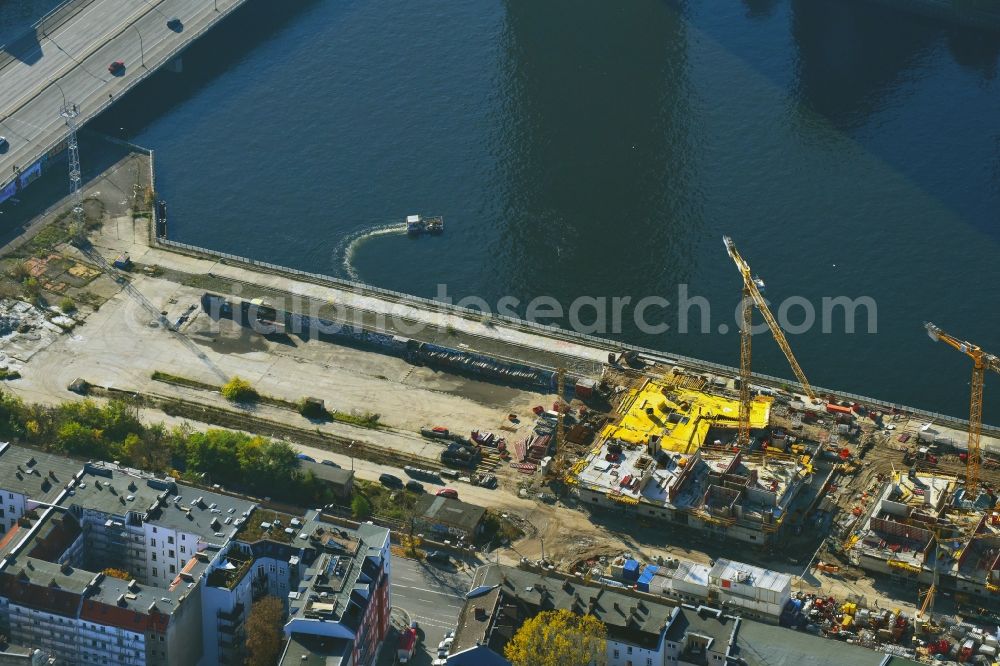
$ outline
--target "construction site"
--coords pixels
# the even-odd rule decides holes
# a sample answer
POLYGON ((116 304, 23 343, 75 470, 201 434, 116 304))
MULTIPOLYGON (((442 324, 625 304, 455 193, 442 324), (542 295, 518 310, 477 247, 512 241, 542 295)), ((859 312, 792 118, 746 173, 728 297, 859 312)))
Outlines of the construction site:
MULTIPOLYGON (((998 358, 929 324, 927 332, 972 360, 972 395, 969 421, 939 418, 897 405, 812 387, 766 303, 762 284, 728 238, 724 241, 744 300, 740 368, 728 368, 519 322, 477 317, 474 313, 172 242, 159 235, 166 225, 155 208, 146 217, 106 215, 88 244, 61 243, 44 254, 51 265, 68 264, 106 288, 99 308, 82 302, 69 323, 56 312, 38 312, 53 333, 24 353, 6 346, 7 360, 20 374, 6 386, 26 401, 57 405, 86 391, 96 399, 125 395, 141 402, 143 419, 197 427, 225 427, 285 439, 304 455, 331 462, 372 481, 387 473, 406 474, 433 492, 448 486, 466 502, 489 508, 520 528, 521 538, 494 543, 492 557, 585 573, 676 599, 743 604, 721 581, 759 582, 757 617, 864 643, 905 645, 911 658, 964 650, 968 627, 944 649, 941 635, 966 622, 992 623, 1000 601, 1000 515, 993 509, 1000 482, 1000 431, 981 425, 983 374, 1000 370, 998 358), (762 316, 797 381, 780 380, 753 373, 751 329, 755 312, 762 316), (267 398, 250 410, 232 404, 219 394, 219 383, 239 374, 267 398), (322 402, 336 418, 327 422, 306 421, 293 407, 304 396, 322 402), (110 231, 125 222, 136 232, 127 237, 110 231), (621 562, 648 562, 647 576, 621 562)), ((982 632, 974 650, 992 647, 982 632)))

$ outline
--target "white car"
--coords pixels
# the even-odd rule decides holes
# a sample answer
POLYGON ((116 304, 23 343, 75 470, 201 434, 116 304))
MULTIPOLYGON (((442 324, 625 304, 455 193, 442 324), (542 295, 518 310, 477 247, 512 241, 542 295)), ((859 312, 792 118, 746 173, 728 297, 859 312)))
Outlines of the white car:
POLYGON ((432 666, 447 666, 447 659, 445 658, 437 658, 432 661, 432 666))

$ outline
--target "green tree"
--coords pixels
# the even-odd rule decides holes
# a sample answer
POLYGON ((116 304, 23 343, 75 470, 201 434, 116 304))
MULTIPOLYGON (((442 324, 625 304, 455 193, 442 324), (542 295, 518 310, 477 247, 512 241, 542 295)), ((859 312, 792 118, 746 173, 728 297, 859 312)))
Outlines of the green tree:
POLYGON ((359 493, 354 495, 351 503, 352 515, 358 519, 364 519, 370 516, 372 512, 372 506, 370 501, 362 494, 359 493))
POLYGON ((251 666, 274 666, 278 658, 282 643, 284 609, 281 600, 273 596, 266 596, 253 604, 246 622, 246 642, 247 653, 246 665, 251 666))
POLYGON ((101 443, 97 431, 75 421, 69 421, 62 424, 58 429, 57 438, 58 445, 65 451, 72 454, 103 457, 101 443))
POLYGON ((504 655, 515 666, 579 666, 593 663, 601 665, 606 663, 606 626, 592 615, 578 615, 566 609, 550 611, 543 611, 524 623, 504 648, 504 655))
POLYGON ((237 376, 234 376, 222 386, 221 391, 223 396, 231 402, 240 403, 251 403, 256 401, 259 397, 258 393, 249 382, 237 376))

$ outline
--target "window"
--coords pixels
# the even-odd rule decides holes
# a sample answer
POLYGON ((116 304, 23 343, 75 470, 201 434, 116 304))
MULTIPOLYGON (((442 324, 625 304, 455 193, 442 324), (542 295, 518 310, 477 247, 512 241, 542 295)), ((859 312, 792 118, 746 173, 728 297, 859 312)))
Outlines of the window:
POLYGON ((174 544, 175 541, 173 536, 168 536, 168 544, 174 544))
POLYGON ((186 547, 182 545, 180 548, 180 552, 183 554, 186 553, 186 547))
POLYGON ((155 526, 152 529, 152 531, 155 535, 157 532, 157 528, 155 526))
POLYGON ((628 646, 627 649, 627 654, 630 655, 632 654, 632 650, 633 650, 632 646, 628 646))
POLYGON ((647 658, 646 661, 646 666, 652 666, 652 660, 651 658, 647 658))
POLYGON ((152 570, 152 575, 153 577, 157 577, 158 576, 158 572, 156 567, 153 567, 152 570))
POLYGON ((152 539, 151 540, 151 546, 154 547, 156 546, 156 539, 154 538, 152 539))
POLYGON ((153 562, 157 561, 157 557, 155 552, 153 552, 151 556, 153 562))
POLYGON ((176 569, 174 564, 170 564, 169 567, 170 573, 173 574, 176 572, 176 569))
POLYGON ((613 653, 614 658, 617 659, 619 658, 619 650, 617 649, 615 649, 613 653))
POLYGON ((169 557, 171 558, 175 558, 175 551, 173 550, 169 550, 169 557))

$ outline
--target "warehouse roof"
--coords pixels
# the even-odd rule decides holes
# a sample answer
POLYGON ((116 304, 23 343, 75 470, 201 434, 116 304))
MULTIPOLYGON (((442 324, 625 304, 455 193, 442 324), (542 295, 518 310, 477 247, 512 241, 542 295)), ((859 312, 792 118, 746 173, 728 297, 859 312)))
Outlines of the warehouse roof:
POLYGON ((741 624, 737 637, 735 655, 743 659, 748 666, 878 666, 887 658, 884 653, 841 642, 823 638, 777 626, 744 620, 741 624))
POLYGON ((330 465, 315 462, 307 460, 300 459, 299 464, 300 469, 304 472, 311 471, 318 478, 335 485, 342 486, 349 484, 352 480, 355 472, 330 465))
POLYGON ((461 529, 467 532, 473 532, 479 524, 485 513, 485 508, 442 496, 422 495, 416 502, 416 513, 428 522, 439 523, 461 529))

